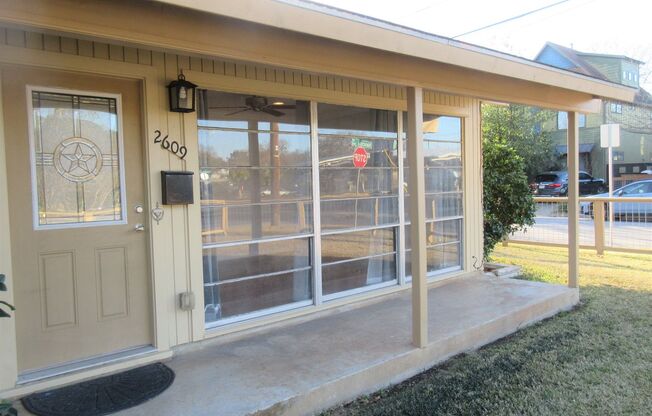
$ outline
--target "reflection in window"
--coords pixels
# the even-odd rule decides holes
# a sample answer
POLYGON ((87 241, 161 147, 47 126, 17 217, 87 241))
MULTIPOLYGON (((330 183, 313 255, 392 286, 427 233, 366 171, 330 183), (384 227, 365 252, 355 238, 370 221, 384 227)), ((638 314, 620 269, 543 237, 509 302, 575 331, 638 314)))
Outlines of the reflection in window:
POLYGON ((205 302, 206 323, 235 316, 309 300, 312 296, 309 250, 312 230, 312 186, 309 103, 276 97, 265 97, 200 90, 198 119, 200 176, 205 302), (282 237, 285 241, 264 243, 265 239, 282 237))
POLYGON ((328 295, 362 287, 382 283, 396 279, 396 263, 395 235, 397 227, 335 234, 322 236, 322 282, 324 295, 328 295))
MULTIPOLYGON (((427 272, 432 272, 461 267, 462 226, 463 208, 462 126, 460 118, 424 114, 423 133, 424 142, 425 198, 427 265, 427 272)), ((406 276, 411 276, 410 207, 409 200, 407 152, 405 152, 404 163, 405 197, 404 204, 406 247, 406 276)), ((407 115, 404 115, 404 126, 407 126, 407 115)), ((406 144, 403 139, 404 149, 406 144)))
POLYGON ((115 98, 96 97, 41 91, 31 91, 32 145, 38 214, 37 226, 93 224, 109 223, 123 220, 122 212, 121 177, 120 167, 122 150, 118 134, 117 102, 115 98))
POLYGON ((398 207, 398 176, 397 113, 391 111, 323 104, 318 105, 321 213, 322 235, 322 272, 323 294, 331 295, 395 280, 396 276, 396 235, 399 218, 398 207), (367 155, 362 159, 354 160, 355 154, 367 155))

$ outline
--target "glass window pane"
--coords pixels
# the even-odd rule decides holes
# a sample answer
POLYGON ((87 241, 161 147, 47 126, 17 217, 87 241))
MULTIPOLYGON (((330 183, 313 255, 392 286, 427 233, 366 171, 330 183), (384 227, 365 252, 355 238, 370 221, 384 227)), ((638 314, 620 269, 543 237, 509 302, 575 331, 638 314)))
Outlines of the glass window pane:
POLYGON ((116 98, 84 96, 80 95, 39 91, 32 91, 32 108, 33 126, 32 149, 36 175, 36 187, 33 191, 37 194, 39 225, 94 223, 122 220, 121 179, 120 167, 122 150, 118 135, 118 124, 117 103, 116 98))
POLYGON ((202 169, 200 175, 200 191, 202 201, 217 201, 221 204, 238 204, 268 202, 296 201, 311 199, 312 194, 312 174, 309 166, 299 168, 226 168, 202 169))
POLYGON ((230 282, 204 287, 205 307, 205 317, 207 324, 221 319, 275 307, 294 303, 311 299, 312 287, 310 270, 306 270, 271 276, 230 282))
POLYGON ((428 193, 455 192, 460 192, 463 190, 462 175, 462 168, 436 168, 430 167, 425 169, 425 192, 428 193))
MULTIPOLYGON (((429 140, 455 142, 462 142, 462 129, 461 125, 462 119, 458 117, 443 116, 430 114, 423 114, 423 134, 424 140, 429 140)), ((403 112, 403 132, 407 134, 407 112, 403 112)))
MULTIPOLYGON (((455 242, 460 242, 462 238, 461 230, 462 226, 462 221, 460 218, 455 220, 439 221, 426 223, 426 242, 427 246, 437 245, 439 244, 455 242)), ((411 225, 408 223, 405 227, 405 243, 406 249, 411 249, 411 225)))
POLYGON ((397 114, 395 111, 346 106, 319 103, 318 110, 319 115, 318 120, 320 134, 330 134, 395 138, 397 131, 397 114))
POLYGON ((381 195, 398 195, 398 169, 394 168, 367 168, 361 169, 353 167, 322 167, 320 170, 320 191, 322 199, 329 198, 348 198, 381 195))
POLYGON ((396 279, 395 254, 396 249, 395 240, 396 228, 387 228, 385 229, 369 230, 333 235, 326 235, 322 237, 322 261, 323 267, 322 278, 324 295, 380 283, 396 279))
MULTIPOLYGON (((460 247, 460 243, 455 244, 450 244, 430 247, 426 248, 427 254, 426 272, 429 273, 444 269, 461 268, 460 247)), ((406 252, 405 274, 407 278, 412 276, 411 261, 411 250, 406 252)))
POLYGON ((396 133, 393 137, 385 139, 361 139, 360 136, 353 135, 347 136, 333 136, 320 134, 319 139, 319 145, 320 167, 354 167, 353 160, 354 151, 359 148, 363 148, 366 152, 368 156, 365 168, 370 167, 397 167, 396 133))
POLYGON ((198 90, 199 103, 198 122, 199 127, 214 127, 224 129, 255 130, 269 131, 277 129, 283 132, 310 133, 310 113, 309 102, 277 97, 266 97, 254 95, 240 94, 206 90, 198 90))
POLYGON ((291 203, 228 206, 215 201, 202 201, 202 234, 204 244, 253 240, 264 238, 308 234, 312 232, 312 205, 311 201, 291 203))
POLYGON ((461 241, 461 220, 452 220, 448 221, 441 221, 428 223, 426 224, 427 232, 427 245, 437 245, 441 244, 461 241))
POLYGON ((331 235, 324 235, 322 238, 322 264, 354 259, 360 257, 372 256, 394 252, 395 248, 394 238, 395 228, 384 228, 386 229, 369 230, 331 235))
MULTIPOLYGON (((462 239, 462 219, 433 222, 426 223, 426 242, 428 255, 427 268, 428 272, 439 270, 444 268, 457 267, 461 266, 460 248, 462 239)), ((408 252, 411 250, 411 225, 405 225, 405 245, 408 252)), ((411 266, 410 262, 411 256, 407 254, 406 259, 406 276, 411 275, 411 266)))
POLYGON ((398 197, 379 197, 377 198, 343 199, 339 200, 321 200, 321 222, 323 230, 332 230, 346 228, 356 228, 398 223, 398 197))
POLYGON ((323 294, 327 295, 381 283, 391 281, 396 279, 396 273, 395 254, 363 259, 355 260, 347 262, 323 266, 322 271, 323 294))
POLYGON ((259 131, 250 132, 241 130, 222 130, 215 128, 210 129, 199 127, 200 168, 224 167, 273 166, 310 166, 311 162, 310 145, 310 138, 309 134, 272 133, 259 131))
POLYGON ((429 167, 450 166, 457 167, 461 167, 461 143, 438 142, 429 140, 424 140, 424 166, 429 167))
POLYGON ((366 227, 398 223, 398 158, 397 112, 393 111, 325 104, 318 104, 320 174, 321 218, 323 230, 366 227))
MULTIPOLYGON (((458 217, 463 215, 463 205, 462 192, 457 193, 435 194, 425 194, 426 208, 426 220, 441 219, 451 217, 458 217)), ((410 222, 410 203, 409 196, 404 198, 405 216, 405 221, 410 222)))
POLYGON ((275 273, 283 271, 310 267, 309 243, 307 239, 294 239, 281 242, 255 243, 209 249, 204 249, 203 256, 204 283, 216 283, 244 277, 275 273))

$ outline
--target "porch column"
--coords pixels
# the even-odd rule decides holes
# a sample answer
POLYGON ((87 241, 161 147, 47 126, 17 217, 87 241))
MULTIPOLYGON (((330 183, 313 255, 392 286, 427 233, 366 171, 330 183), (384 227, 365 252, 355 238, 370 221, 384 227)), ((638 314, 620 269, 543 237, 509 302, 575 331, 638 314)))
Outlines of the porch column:
POLYGON ((408 185, 411 225, 411 240, 412 252, 411 256, 412 266, 412 321, 413 343, 416 347, 423 348, 428 344, 428 326, 426 264, 425 207, 425 187, 423 149, 423 93, 421 87, 407 87, 407 152, 409 171, 409 181, 408 185))
POLYGON ((578 175, 579 163, 579 144, 578 113, 574 112, 568 112, 567 141, 568 141, 567 156, 568 184, 568 287, 573 288, 578 288, 579 256, 579 179, 578 175))

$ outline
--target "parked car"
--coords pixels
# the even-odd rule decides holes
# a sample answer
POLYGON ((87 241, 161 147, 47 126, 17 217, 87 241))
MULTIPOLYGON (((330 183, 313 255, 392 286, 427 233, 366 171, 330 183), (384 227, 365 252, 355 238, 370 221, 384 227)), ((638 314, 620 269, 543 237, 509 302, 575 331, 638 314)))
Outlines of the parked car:
MULTIPOLYGON (((612 209, 616 218, 624 217, 635 218, 652 216, 652 202, 612 202, 612 209)), ((652 180, 643 180, 628 184, 614 191, 613 198, 652 198, 652 180)), ((593 216, 593 202, 587 201, 580 202, 580 209, 582 214, 593 216)), ((588 198, 609 198, 609 193, 601 193, 588 198)), ((608 204, 605 208, 605 215, 608 215, 608 204)))
MULTIPOLYGON (((567 196, 568 192, 568 173, 565 171, 552 171, 542 173, 536 176, 535 181, 532 187, 535 195, 542 196, 567 196)), ((607 188, 604 180, 600 178, 595 178, 586 172, 580 170, 579 175, 579 189, 580 195, 589 195, 604 192, 607 188)))

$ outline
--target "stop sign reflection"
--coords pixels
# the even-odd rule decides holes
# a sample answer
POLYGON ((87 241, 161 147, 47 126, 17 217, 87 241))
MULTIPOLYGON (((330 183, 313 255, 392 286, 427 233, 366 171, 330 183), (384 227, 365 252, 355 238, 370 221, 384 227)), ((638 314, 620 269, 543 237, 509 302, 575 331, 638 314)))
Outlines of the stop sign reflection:
POLYGON ((356 148, 353 154, 353 162, 354 166, 358 168, 362 168, 366 166, 368 161, 369 155, 365 149, 361 147, 357 147, 359 148, 356 148))

